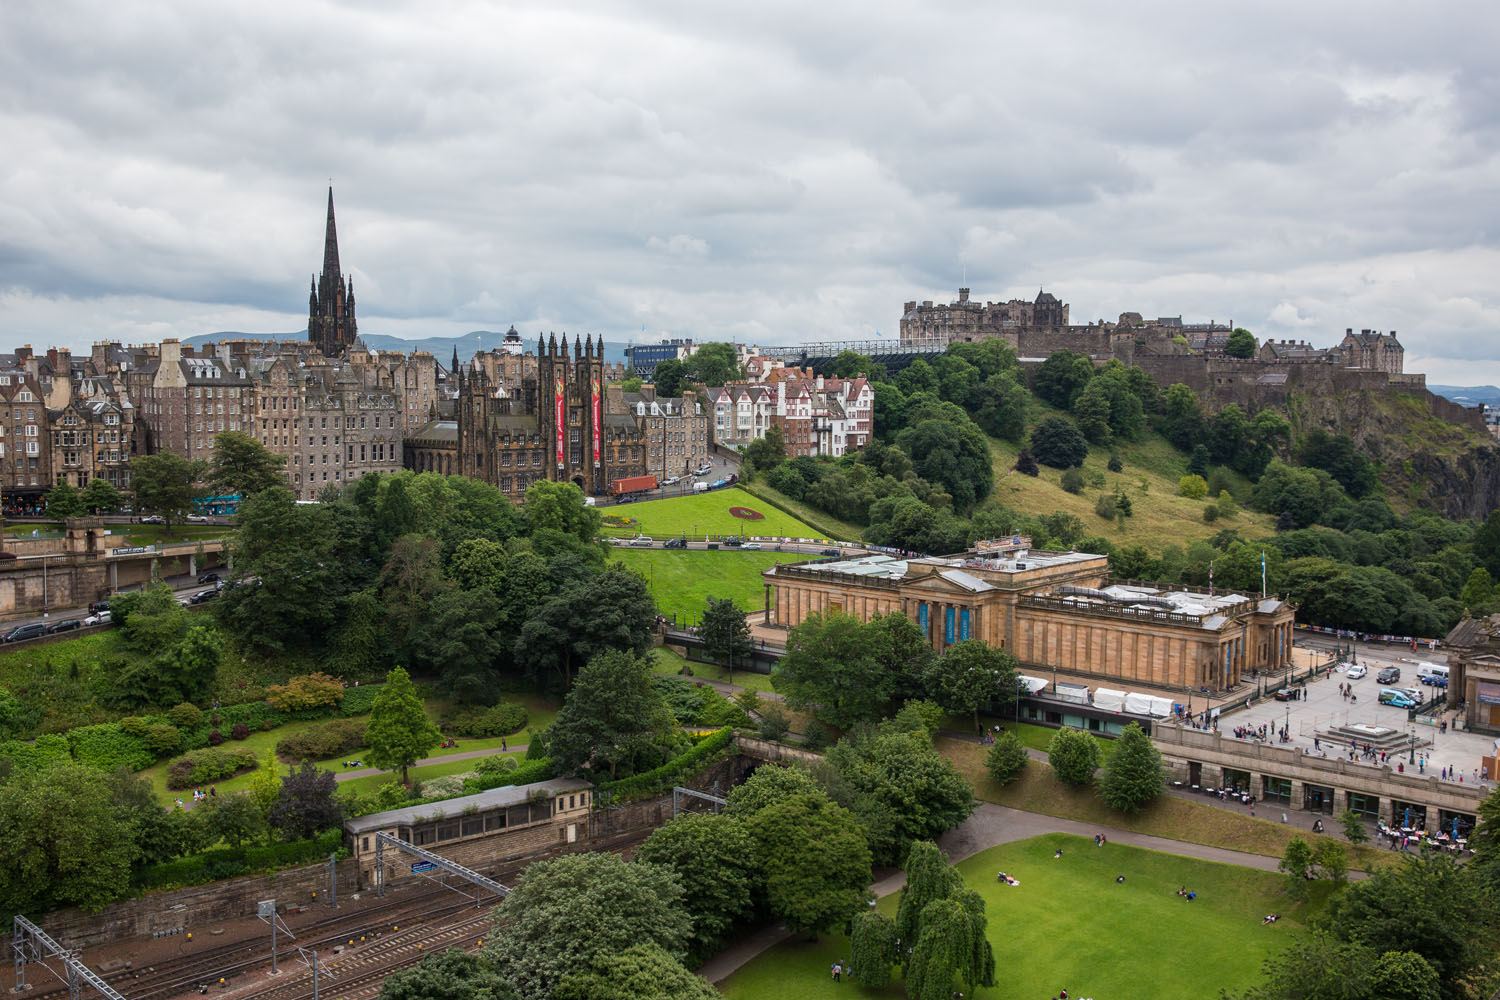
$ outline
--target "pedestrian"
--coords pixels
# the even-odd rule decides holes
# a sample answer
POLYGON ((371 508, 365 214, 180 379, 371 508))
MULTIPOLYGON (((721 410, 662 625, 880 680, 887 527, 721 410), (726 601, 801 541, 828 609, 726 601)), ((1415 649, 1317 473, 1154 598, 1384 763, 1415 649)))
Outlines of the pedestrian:
POLYGON ((508 750, 507 740, 502 736, 502 753, 508 750))
POLYGON ((835 983, 841 981, 842 967, 839 963, 835 963, 832 967, 832 978, 835 983))

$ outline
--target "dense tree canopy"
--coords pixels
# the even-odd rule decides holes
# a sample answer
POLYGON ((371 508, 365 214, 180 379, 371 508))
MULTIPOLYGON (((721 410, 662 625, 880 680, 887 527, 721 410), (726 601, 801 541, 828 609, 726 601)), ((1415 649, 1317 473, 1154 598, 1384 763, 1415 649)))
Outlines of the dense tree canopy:
POLYGON ((760 876, 755 867, 755 844, 738 815, 684 813, 654 831, 636 853, 637 860, 670 868, 678 875, 680 883, 689 889, 684 904, 693 922, 691 953, 700 960, 708 957, 726 942, 733 928, 752 913, 760 876))
POLYGON ((628 651, 613 650, 598 653, 582 668, 546 738, 551 757, 560 769, 567 772, 585 771, 615 779, 659 766, 668 758, 679 743, 676 721, 652 682, 651 661, 628 651))

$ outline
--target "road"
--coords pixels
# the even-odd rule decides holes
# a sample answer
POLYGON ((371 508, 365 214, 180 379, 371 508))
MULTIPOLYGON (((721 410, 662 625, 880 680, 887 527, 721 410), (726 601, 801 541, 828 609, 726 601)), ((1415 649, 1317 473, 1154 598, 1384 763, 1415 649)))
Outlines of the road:
MULTIPOLYGON (((660 487, 656 489, 635 494, 633 499, 620 503, 609 497, 598 497, 594 503, 598 507, 621 506, 636 502, 687 495, 692 493, 694 482, 713 482, 720 479, 726 479, 732 474, 737 474, 739 470, 739 463, 715 454, 710 454, 711 470, 700 476, 686 474, 681 476, 679 482, 669 487, 660 487)), ((658 474, 657 479, 663 481, 670 476, 658 474)))
MULTIPOLYGON (((81 619, 91 612, 85 607, 51 608, 44 614, 33 613, 6 620, 0 631, 6 631, 19 626, 36 622, 50 624, 73 619, 81 619)), ((179 597, 193 594, 206 589, 212 589, 212 585, 200 585, 192 575, 181 575, 162 579, 179 597)), ((120 589, 121 594, 139 588, 128 587, 120 589)))

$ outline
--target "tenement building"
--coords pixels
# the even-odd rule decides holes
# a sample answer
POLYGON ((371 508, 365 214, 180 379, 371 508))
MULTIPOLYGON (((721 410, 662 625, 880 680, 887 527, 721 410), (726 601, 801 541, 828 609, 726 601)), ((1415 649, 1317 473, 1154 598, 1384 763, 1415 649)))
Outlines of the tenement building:
POLYGON ((978 545, 962 555, 903 559, 883 554, 838 561, 777 565, 764 572, 769 623, 790 629, 816 613, 839 611, 866 621, 879 614, 900 613, 914 620, 937 651, 972 637, 1011 652, 1026 668, 1051 669, 1171 688, 1229 689, 1251 670, 1283 667, 1291 654, 1294 608, 1280 599, 1174 590, 1111 581, 1107 556, 1087 553, 1031 551, 1029 539, 1019 536, 978 545))
POLYGON ((657 397, 652 387, 643 385, 641 393, 623 393, 624 404, 642 426, 646 440, 646 472, 661 480, 687 475, 709 462, 709 418, 696 393, 686 390, 680 398, 657 397))

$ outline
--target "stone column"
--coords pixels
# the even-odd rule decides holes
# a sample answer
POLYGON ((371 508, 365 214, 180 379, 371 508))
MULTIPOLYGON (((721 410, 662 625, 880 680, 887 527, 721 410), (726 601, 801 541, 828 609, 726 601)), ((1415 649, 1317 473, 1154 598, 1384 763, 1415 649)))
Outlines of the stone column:
POLYGON ((1301 810, 1304 808, 1305 787, 1303 782, 1294 778, 1291 782, 1291 796, 1290 809, 1301 810))
POLYGON ((111 560, 108 564, 108 570, 109 588, 111 593, 118 591, 118 560, 111 560))

